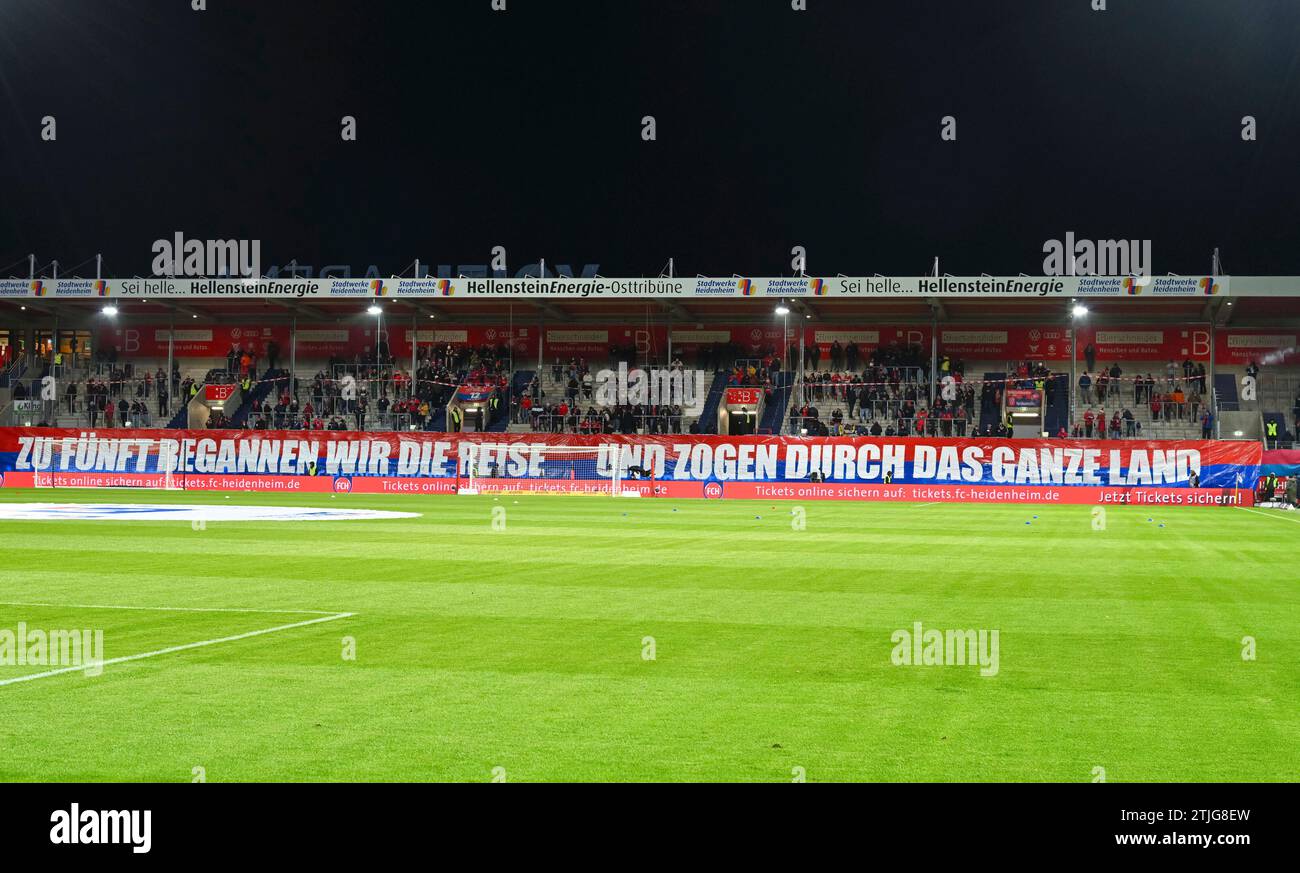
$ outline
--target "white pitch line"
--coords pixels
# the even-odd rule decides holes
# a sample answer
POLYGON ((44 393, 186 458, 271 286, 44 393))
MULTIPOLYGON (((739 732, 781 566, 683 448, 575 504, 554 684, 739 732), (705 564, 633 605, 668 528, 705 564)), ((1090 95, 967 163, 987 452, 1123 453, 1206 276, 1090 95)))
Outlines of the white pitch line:
POLYGON ((44 672, 0 680, 0 687, 77 671, 83 671, 89 666, 102 667, 150 658, 182 651, 242 640, 258 636, 354 616, 356 613, 337 613, 303 621, 220 638, 195 642, 148 652, 105 660, 97 664, 70 666, 44 672))
POLYGON ((1239 506, 1235 508, 1250 512, 1279 520, 1288 521, 1294 523, 1300 523, 1300 519, 1276 515, 1248 507, 1239 506))
POLYGON ((933 505, 937 505, 943 501, 933 501, 935 502, 924 503, 915 505, 911 508, 920 508, 933 505))

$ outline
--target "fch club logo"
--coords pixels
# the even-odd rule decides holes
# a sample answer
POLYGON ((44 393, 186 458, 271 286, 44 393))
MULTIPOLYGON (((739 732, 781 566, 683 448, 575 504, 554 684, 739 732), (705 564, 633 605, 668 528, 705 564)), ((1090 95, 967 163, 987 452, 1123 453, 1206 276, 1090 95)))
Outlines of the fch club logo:
POLYGON ((754 286, 752 280, 748 279, 742 279, 738 281, 737 286, 739 293, 743 296, 752 296, 754 293, 754 286))
POLYGON ((0 488, 3 488, 5 479, 4 475, 1 471, 0 474, 0 488))
POLYGON ((376 279, 371 281, 371 289, 374 297, 382 297, 387 296, 389 290, 383 279, 376 279))
POLYGON ((36 281, 32 281, 30 286, 33 296, 37 297, 41 297, 45 295, 45 286, 43 281, 37 280, 36 281))
POLYGON ((1219 283, 1215 282, 1213 277, 1203 277, 1199 283, 1201 291, 1204 295, 1211 296, 1217 295, 1220 291, 1220 287, 1219 283))
POLYGON ((454 296, 454 286, 450 279, 441 279, 438 284, 439 293, 443 296, 454 296))
POLYGON ((333 480, 333 490, 337 493, 350 493, 352 490, 352 481, 350 477, 338 476, 333 480))
POLYGON ((713 499, 722 498, 723 494, 723 485, 717 481, 710 481, 705 484, 703 491, 704 497, 713 499))

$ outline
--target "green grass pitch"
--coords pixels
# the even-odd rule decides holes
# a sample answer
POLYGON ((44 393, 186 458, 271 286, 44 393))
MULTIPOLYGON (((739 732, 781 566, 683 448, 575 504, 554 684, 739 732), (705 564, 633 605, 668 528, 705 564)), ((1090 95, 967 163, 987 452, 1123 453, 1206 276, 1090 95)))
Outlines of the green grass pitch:
MULTIPOLYGON (((240 639, 117 664, 95 677, 76 672, 0 686, 0 780, 182 781, 315 780, 721 780, 766 781, 934 780, 1165 781, 1300 779, 1300 597, 1293 563, 1300 530, 1294 515, 1229 509, 1108 508, 1105 530, 1094 530, 1090 507, 805 503, 803 530, 794 503, 520 496, 230 495, 234 504, 362 507, 423 513, 417 520, 272 523, 84 522, 0 521, 0 602, 0 617, 0 628, 103 628, 106 659, 234 636, 240 639), (1000 671, 988 678, 971 666, 895 666, 890 635, 919 621, 933 629, 997 629, 1000 671), (292 609, 355 615, 253 636, 247 634, 314 617, 292 609), (1254 638, 1255 660, 1243 659, 1244 637, 1254 638), (344 659, 345 636, 355 641, 355 660, 344 659), (493 529, 494 509, 504 509, 504 530, 493 529)), ((224 494, 5 490, 0 501, 226 503, 224 494)), ((40 668, 0 665, 0 682, 40 668)))

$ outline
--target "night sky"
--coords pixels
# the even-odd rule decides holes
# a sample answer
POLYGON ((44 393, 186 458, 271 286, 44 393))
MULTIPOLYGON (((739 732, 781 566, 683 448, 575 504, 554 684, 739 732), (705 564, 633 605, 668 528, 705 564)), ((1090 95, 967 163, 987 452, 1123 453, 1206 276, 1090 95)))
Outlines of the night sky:
POLYGON ((1111 0, 1097 13, 1089 0, 808 0, 808 12, 793 12, 789 0, 509 0, 507 13, 492 12, 490 0, 209 0, 207 12, 192 12, 189 0, 0 0, 0 269, 33 253, 68 268, 102 250, 110 275, 149 274, 153 239, 172 236, 261 239, 263 267, 288 261, 400 272, 416 258, 427 264, 484 264, 493 245, 506 246, 511 274, 527 262, 599 266, 603 275, 657 275, 671 255, 681 275, 789 275, 792 245, 806 246, 810 275, 922 274, 936 257, 954 275, 1041 273, 1043 241, 1072 231, 1084 239, 1152 239, 1155 272, 1202 273, 1218 245, 1229 274, 1300 274, 1300 4, 1292 0, 1111 0), (940 118, 956 116, 958 141, 940 141, 940 118), (344 114, 358 118, 358 141, 339 139, 344 114), (41 142, 41 117, 57 117, 57 142, 41 142), (1258 142, 1241 141, 1243 115, 1258 119, 1258 142), (657 142, 641 141, 644 115, 657 118, 657 142))

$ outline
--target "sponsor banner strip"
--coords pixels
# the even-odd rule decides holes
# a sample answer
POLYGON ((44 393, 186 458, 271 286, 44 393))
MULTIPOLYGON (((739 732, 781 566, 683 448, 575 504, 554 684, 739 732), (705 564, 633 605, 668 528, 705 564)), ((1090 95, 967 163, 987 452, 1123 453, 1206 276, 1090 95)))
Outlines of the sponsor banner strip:
MULTIPOLYGON (((624 481, 623 490, 636 492, 641 496, 685 499, 826 500, 898 501, 936 503, 1007 503, 1136 506, 1254 506, 1254 491, 1247 489, 1121 487, 965 486, 823 482, 779 483, 733 482, 708 483, 669 481, 624 481)), ((348 480, 346 485, 331 477, 193 475, 185 480, 186 491, 217 491, 385 494, 456 494, 458 482, 450 478, 362 477, 348 480)), ((497 480, 478 480, 475 485, 480 493, 542 493, 608 495, 608 480, 497 480)), ((57 487, 163 487, 163 477, 108 474, 59 474, 55 480, 57 487)), ((14 473, 7 478, 9 487, 34 487, 37 475, 48 486, 48 474, 14 473)))
MULTIPOLYGON (((604 277, 490 278, 324 278, 254 279, 250 278, 46 279, 0 279, 0 297, 84 299, 103 298, 187 298, 210 299, 266 298, 291 299, 369 298, 512 299, 660 299, 837 297, 842 298, 900 297, 1049 298, 1098 297, 1196 297, 1226 295, 1230 293, 1230 277, 1100 277, 1086 276, 1024 277, 875 277, 817 278, 608 278, 604 277)), ((1300 296, 1300 281, 1278 287, 1295 290, 1290 296, 1300 296)))

